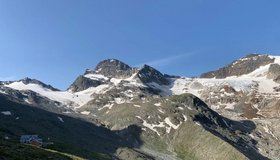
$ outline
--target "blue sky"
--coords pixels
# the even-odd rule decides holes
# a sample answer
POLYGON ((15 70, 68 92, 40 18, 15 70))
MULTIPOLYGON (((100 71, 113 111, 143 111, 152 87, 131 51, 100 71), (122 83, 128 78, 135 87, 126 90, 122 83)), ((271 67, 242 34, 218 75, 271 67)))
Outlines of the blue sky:
POLYGON ((83 74, 86 68, 94 68, 99 61, 109 58, 119 59, 132 66, 137 66, 147 63, 165 73, 186 76, 195 76, 222 66, 249 53, 267 53, 275 55, 280 54, 280 9, 279 11, 280 1, 275 0, 170 0, 68 0, 0 0, 0 51, 1 61, 0 66, 1 70, 0 75, 1 80, 19 79, 29 77, 38 79, 61 89, 66 89, 78 75, 83 74))

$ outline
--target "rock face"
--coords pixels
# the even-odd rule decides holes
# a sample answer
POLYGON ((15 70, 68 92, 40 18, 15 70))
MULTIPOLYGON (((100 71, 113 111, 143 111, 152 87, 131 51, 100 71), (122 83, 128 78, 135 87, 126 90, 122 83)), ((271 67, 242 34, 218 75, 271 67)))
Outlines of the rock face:
POLYGON ((263 66, 274 62, 274 59, 271 58, 267 55, 266 55, 251 54, 239 60, 235 61, 228 65, 224 67, 217 70, 218 71, 213 71, 205 73, 200 76, 202 78, 224 78, 232 76, 239 76, 250 73, 257 69, 261 66, 263 66))
POLYGON ((144 67, 140 69, 140 70, 137 75, 140 80, 144 83, 152 83, 152 82, 156 83, 160 85, 166 85, 170 84, 170 81, 161 73, 155 69, 147 65, 144 65, 144 67))
POLYGON ((91 78, 87 78, 83 76, 79 76, 68 89, 69 90, 71 90, 73 92, 77 92, 85 90, 91 87, 96 87, 102 84, 102 81, 90 79, 91 78))
POLYGON ((119 78, 130 77, 133 73, 134 69, 132 68, 128 65, 118 60, 114 59, 109 59, 102 61, 99 63, 97 65, 94 71, 88 70, 85 74, 95 73, 96 74, 101 74, 107 77, 112 77, 119 78))
POLYGON ((271 64, 269 68, 267 77, 274 80, 275 81, 279 83, 280 83, 280 65, 278 64, 271 64))
MULTIPOLYGON (((68 89, 69 91, 76 92, 82 91, 87 89, 91 87, 96 87, 102 84, 108 84, 111 82, 121 81, 127 79, 134 79, 138 81, 139 81, 139 83, 147 84, 154 83, 160 85, 169 85, 171 76, 165 75, 150 66, 146 65, 145 65, 141 68, 133 68, 122 62, 118 60, 113 59, 109 59, 101 62, 96 66, 94 70, 87 69, 84 75, 79 76, 74 82, 68 89)), ((154 88, 149 88, 155 93, 157 92, 154 88)))

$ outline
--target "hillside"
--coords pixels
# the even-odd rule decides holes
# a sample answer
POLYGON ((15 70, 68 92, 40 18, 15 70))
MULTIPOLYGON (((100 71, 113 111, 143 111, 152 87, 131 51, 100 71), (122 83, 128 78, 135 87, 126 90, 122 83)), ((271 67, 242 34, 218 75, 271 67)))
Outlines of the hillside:
POLYGON ((0 89, 0 117, 1 121, 0 130, 3 134, 16 138, 22 134, 39 134, 45 139, 51 138, 55 145, 51 149, 77 155, 84 158, 93 158, 91 153, 102 154, 121 159, 157 159, 161 160, 170 159, 275 159, 280 155, 279 149, 280 145, 278 140, 280 136, 279 123, 279 92, 280 58, 276 56, 251 54, 215 71, 208 72, 196 78, 173 76, 163 74, 151 66, 145 65, 139 68, 132 67, 116 59, 110 59, 102 61, 93 69, 88 69, 73 82, 66 91, 60 91, 51 86, 37 80, 27 78, 17 81, 1 82, 0 89))
POLYGON ((47 149, 39 148, 32 146, 17 144, 19 143, 8 140, 5 140, 1 139, 0 142, 0 159, 3 160, 31 160, 29 159, 38 160, 50 160, 48 159, 57 160, 82 160, 84 159, 73 155, 63 153, 47 149))

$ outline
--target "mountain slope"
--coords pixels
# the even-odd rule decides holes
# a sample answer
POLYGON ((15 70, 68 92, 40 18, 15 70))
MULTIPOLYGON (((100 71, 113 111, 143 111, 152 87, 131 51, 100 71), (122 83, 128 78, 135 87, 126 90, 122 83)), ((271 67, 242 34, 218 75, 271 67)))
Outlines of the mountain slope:
MULTIPOLYGON (((124 159, 132 159, 136 157, 156 159, 263 159, 279 157, 279 153, 278 130, 278 114, 277 110, 280 87, 278 83, 279 75, 280 58, 276 56, 260 55, 249 55, 216 71, 204 74, 199 78, 191 78, 171 76, 166 75, 147 65, 140 68, 134 68, 116 59, 110 59, 102 61, 93 69, 89 69, 75 80, 68 90, 60 91, 32 80, 27 83, 22 80, 14 82, 3 82, 0 86, 0 94, 6 96, 10 101, 43 109, 59 115, 60 118, 69 117, 81 119, 95 125, 100 125, 104 127, 121 141, 126 140, 126 145, 117 143, 115 149, 108 154, 120 156, 124 159), (224 147, 217 148, 218 144, 224 147)), ((97 152, 105 152, 95 147, 91 142, 84 142, 97 152)), ((105 130, 98 130, 98 135, 103 135, 105 130)), ((106 149, 106 139, 102 139, 103 145, 106 149)), ((59 125, 64 133, 66 128, 59 125)), ((12 128, 10 132, 14 133, 17 129, 12 128)), ((24 125, 19 123, 14 126, 24 125)), ((35 113, 29 113, 31 117, 35 113)), ((6 129, 9 126, 1 126, 6 129)), ((2 111, 9 111, 8 108, 2 111)), ((56 121, 60 120, 55 116, 56 121)), ((75 146, 78 144, 69 144, 75 146)))
POLYGON ((235 61, 226 66, 221 68, 216 71, 212 71, 201 75, 201 78, 224 78, 232 76, 239 76, 243 75, 248 74, 263 66, 273 63, 275 60, 275 58, 267 55, 250 54, 246 56, 245 57, 235 61))
MULTIPOLYGON (((110 121, 111 123, 116 122, 115 125, 121 125, 118 127, 124 129, 113 129, 116 135, 105 129, 99 129, 87 122, 80 122, 69 117, 45 112, 32 107, 29 107, 11 102, 1 98, 0 110, 3 111, 10 112, 10 115, 0 115, 1 120, 0 131, 1 135, 10 137, 11 138, 17 137, 22 134, 38 134, 45 139, 50 138, 55 145, 50 147, 56 150, 74 154, 87 158, 92 157, 89 153, 89 149, 96 152, 111 153, 116 153, 121 154, 118 148, 128 147, 130 148, 144 145, 146 149, 145 152, 152 154, 155 152, 159 152, 167 156, 168 150, 167 146, 172 144, 158 137, 157 133, 161 126, 156 129, 149 128, 150 120, 147 120, 146 125, 140 122, 147 118, 141 116, 131 117, 139 123, 133 123, 133 121, 128 121, 130 124, 119 121, 110 121), (120 139, 117 135, 126 139, 127 140, 127 144, 120 139), (138 129, 138 128, 145 129, 142 131, 138 129)), ((200 132, 204 130, 196 124, 201 122, 192 122, 192 119, 187 123, 184 118, 183 122, 178 122, 179 115, 173 115, 175 116, 165 118, 165 123, 164 125, 167 131, 159 131, 160 135, 162 133, 166 138, 170 139, 177 129, 184 130, 192 129, 193 130, 197 130, 197 134, 194 135, 201 135, 200 139, 185 139, 188 141, 192 141, 204 146, 204 145, 215 150, 213 144, 223 144, 223 149, 220 150, 218 155, 196 153, 195 150, 185 150, 190 147, 182 148, 181 149, 182 141, 178 142, 177 141, 176 137, 172 145, 178 145, 174 151, 179 153, 186 158, 194 158, 203 159, 207 157, 200 157, 207 155, 217 159, 221 154, 236 157, 240 159, 246 159, 242 155, 227 143, 207 132, 200 132), (200 140, 207 138, 209 143, 205 144, 205 142, 200 140)), ((161 109, 172 112, 173 108, 166 106, 167 108, 161 109)), ((191 118, 191 116, 186 113, 181 117, 191 118)), ((131 116, 128 111, 126 112, 126 117, 131 116)), ((160 121, 160 119, 154 119, 153 122, 160 121)), ((108 120, 114 117, 108 117, 107 122, 108 120)), ((162 118, 164 118, 165 114, 162 114, 162 118)), ((181 101, 181 98, 176 101, 181 101)), ((118 114, 118 116, 125 116, 118 114)), ((221 123, 225 123, 222 120, 221 123)))
POLYGON ((0 159, 7 160, 12 159, 31 160, 29 159, 38 160, 51 160, 49 159, 58 160, 82 160, 84 159, 73 155, 63 153, 45 149, 35 147, 26 145, 22 145, 11 141, 5 140, 0 139, 0 159))
MULTIPOLYGON (((55 143, 49 146, 51 149, 80 156, 84 158, 95 159, 99 153, 103 153, 107 155, 107 157, 112 157, 119 148, 131 148, 131 143, 117 135, 116 133, 105 128, 91 120, 82 117, 74 116, 68 116, 60 114, 57 114, 40 109, 37 107, 33 107, 24 105, 11 101, 4 96, 0 96, 0 112, 1 110, 0 118, 1 122, 0 127, 0 137, 8 137, 13 140, 18 141, 20 135, 29 134, 37 134, 47 142, 49 141, 55 143)), ((130 126, 136 130, 137 130, 137 127, 130 126)), ((132 151, 128 150, 126 151, 129 153, 132 151)), ((124 129, 122 132, 126 132, 124 129)))

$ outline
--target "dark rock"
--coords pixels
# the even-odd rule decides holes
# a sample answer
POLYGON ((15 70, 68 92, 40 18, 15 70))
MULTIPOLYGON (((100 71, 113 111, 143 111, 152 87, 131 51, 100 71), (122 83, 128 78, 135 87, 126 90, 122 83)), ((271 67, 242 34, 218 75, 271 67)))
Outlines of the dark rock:
POLYGON ((112 77, 119 78, 130 77, 135 71, 136 70, 132 68, 128 65, 118 60, 114 59, 109 59, 102 61, 99 63, 97 65, 95 69, 96 70, 87 70, 85 74, 91 74, 89 73, 97 74, 101 74, 107 77, 112 77))
POLYGON ((73 83, 69 88, 68 90, 70 90, 74 92, 77 92, 85 90, 91 87, 96 87, 102 84, 102 82, 97 80, 92 80, 94 79, 87 78, 83 76, 79 76, 73 83))
POLYGON ((145 66, 141 69, 140 70, 137 75, 140 80, 144 83, 150 83, 154 82, 160 85, 169 85, 170 83, 170 82, 162 73, 151 67, 147 65, 143 65, 145 66))

